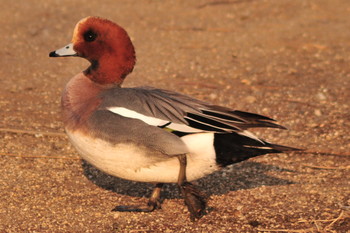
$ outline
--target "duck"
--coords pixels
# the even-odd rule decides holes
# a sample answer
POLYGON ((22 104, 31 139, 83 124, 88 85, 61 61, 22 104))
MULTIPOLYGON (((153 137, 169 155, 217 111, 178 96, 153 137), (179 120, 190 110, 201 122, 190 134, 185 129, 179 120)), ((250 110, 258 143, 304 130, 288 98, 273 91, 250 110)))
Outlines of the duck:
POLYGON ((50 53, 48 57, 82 57, 90 62, 88 68, 74 76, 66 85, 61 96, 61 105, 65 130, 69 140, 83 159, 100 170, 110 175, 132 181, 154 183, 155 187, 147 203, 139 205, 118 205, 112 211, 131 212, 151 212, 161 207, 161 190, 165 183, 176 183, 188 209, 191 220, 196 220, 207 214, 208 195, 192 182, 233 164, 238 163, 253 157, 270 153, 279 153, 300 150, 296 148, 271 143, 254 135, 249 129, 259 127, 286 129, 270 117, 211 104, 174 91, 145 86, 128 88, 122 86, 124 79, 133 71, 136 61, 135 49, 127 32, 117 24, 101 17, 89 16, 79 21, 74 28, 71 43, 50 53))

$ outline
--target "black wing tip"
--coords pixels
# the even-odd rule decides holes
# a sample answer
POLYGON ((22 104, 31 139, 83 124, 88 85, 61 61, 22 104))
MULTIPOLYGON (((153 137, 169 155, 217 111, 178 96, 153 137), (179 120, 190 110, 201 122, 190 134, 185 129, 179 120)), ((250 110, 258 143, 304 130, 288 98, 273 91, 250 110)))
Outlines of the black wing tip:
POLYGON ((285 130, 289 130, 287 128, 281 125, 277 124, 275 119, 262 115, 254 113, 237 110, 233 110, 235 111, 230 111, 230 113, 235 115, 239 117, 248 121, 245 125, 246 125, 247 128, 251 128, 262 127, 273 128, 285 130))
POLYGON ((258 120, 277 121, 269 117, 254 113, 243 111, 237 110, 232 111, 230 112, 236 115, 240 116, 244 118, 252 118, 258 120))
POLYGON ((289 129, 281 125, 277 125, 276 123, 276 128, 284 130, 288 130, 289 129))
POLYGON ((256 127, 262 127, 273 128, 285 130, 287 130, 289 129, 285 127, 276 123, 267 121, 257 121, 260 122, 256 124, 256 127))

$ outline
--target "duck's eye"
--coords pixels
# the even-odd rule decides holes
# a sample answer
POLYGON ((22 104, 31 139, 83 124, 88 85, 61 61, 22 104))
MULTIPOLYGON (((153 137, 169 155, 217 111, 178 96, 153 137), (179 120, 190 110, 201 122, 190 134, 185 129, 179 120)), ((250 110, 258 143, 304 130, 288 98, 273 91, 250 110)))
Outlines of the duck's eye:
POLYGON ((94 31, 90 30, 86 31, 83 35, 85 41, 90 42, 94 41, 97 37, 97 35, 94 31))

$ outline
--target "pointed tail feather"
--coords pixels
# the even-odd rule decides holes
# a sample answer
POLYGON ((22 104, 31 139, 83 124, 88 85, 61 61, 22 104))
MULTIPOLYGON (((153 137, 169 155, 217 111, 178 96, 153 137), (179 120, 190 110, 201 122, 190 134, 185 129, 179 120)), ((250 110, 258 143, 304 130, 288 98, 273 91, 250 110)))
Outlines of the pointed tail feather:
POLYGON ((276 153, 296 151, 300 151, 301 149, 269 143, 261 139, 257 140, 253 138, 235 133, 226 134, 214 133, 214 146, 216 154, 216 162, 221 166, 225 166, 243 161, 253 157, 270 153, 276 153))
POLYGON ((271 148, 277 151, 275 152, 277 153, 284 152, 299 151, 303 151, 306 149, 303 149, 291 147, 275 144, 272 144, 268 143, 271 148))

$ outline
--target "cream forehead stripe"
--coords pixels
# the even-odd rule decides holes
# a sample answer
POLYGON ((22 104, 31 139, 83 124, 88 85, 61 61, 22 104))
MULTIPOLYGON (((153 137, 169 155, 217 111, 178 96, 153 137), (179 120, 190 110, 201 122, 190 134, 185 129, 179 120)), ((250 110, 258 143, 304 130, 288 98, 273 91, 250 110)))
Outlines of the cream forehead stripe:
POLYGON ((78 39, 78 35, 79 27, 80 25, 85 23, 89 18, 90 18, 92 17, 88 17, 81 19, 76 25, 73 32, 72 43, 74 44, 78 39))

